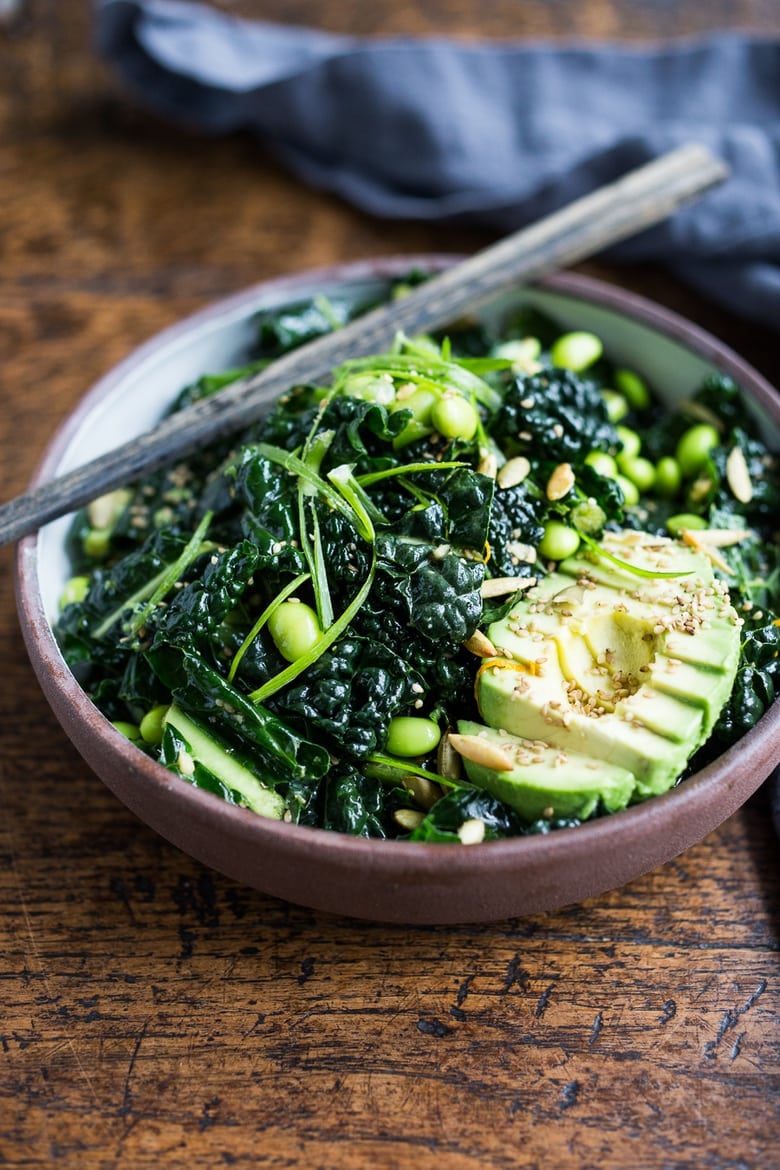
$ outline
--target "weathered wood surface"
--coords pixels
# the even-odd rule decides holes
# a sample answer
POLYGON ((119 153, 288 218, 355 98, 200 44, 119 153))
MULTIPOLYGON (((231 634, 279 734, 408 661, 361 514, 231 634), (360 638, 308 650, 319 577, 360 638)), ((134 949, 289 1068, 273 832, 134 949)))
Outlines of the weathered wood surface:
MULTIPOLYGON (((611 894, 559 912, 479 927, 408 929, 353 922, 285 905, 207 871, 138 824, 84 767, 48 710, 26 659, 13 605, 11 551, 0 554, 0 1165, 41 1168, 268 1167, 544 1167, 764 1169, 780 1164, 778 1139, 780 938, 778 852, 763 794, 682 858, 611 894)), ((93 380, 149 334, 209 300, 279 272, 371 254, 473 248, 488 241, 475 233, 376 222, 296 184, 247 138, 203 144, 132 110, 89 54, 86 4, 39 0, 0 41, 0 492, 4 499, 23 488, 50 433, 93 380)), ((222 7, 341 30, 638 37, 696 31, 712 24, 712 8, 690 0, 675 5, 609 0, 534 2, 439 0, 410 4, 270 0, 222 7)), ((717 310, 655 270, 588 267, 671 305, 722 336, 773 379, 780 380, 777 338, 717 310)), ((720 1, 718 23, 780 31, 774 4, 720 1)))

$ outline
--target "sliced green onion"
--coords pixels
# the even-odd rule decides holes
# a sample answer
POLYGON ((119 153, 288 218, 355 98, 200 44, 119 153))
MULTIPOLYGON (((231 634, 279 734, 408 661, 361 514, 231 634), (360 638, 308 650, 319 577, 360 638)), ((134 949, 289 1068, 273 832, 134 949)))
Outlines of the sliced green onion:
POLYGON ((241 661, 245 653, 277 608, 303 584, 310 579, 310 573, 304 573, 299 575, 287 584, 282 589, 262 612, 234 656, 227 677, 227 681, 232 683, 241 661))

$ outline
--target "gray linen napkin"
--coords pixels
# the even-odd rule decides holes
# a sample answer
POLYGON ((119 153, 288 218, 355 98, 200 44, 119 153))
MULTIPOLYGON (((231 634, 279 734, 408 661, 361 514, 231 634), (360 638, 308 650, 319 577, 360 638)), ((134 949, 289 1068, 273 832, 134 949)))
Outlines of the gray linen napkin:
POLYGON ((96 46, 146 105, 172 121, 214 135, 248 128, 309 185, 332 192, 379 217, 471 223, 502 232, 512 230, 673 147, 689 141, 703 142, 732 167, 728 182, 660 226, 611 251, 611 258, 661 261, 684 280, 741 315, 780 328, 780 41, 727 33, 651 46, 454 41, 445 39, 361 39, 260 22, 240 21, 201 4, 160 0, 96 0, 96 46))

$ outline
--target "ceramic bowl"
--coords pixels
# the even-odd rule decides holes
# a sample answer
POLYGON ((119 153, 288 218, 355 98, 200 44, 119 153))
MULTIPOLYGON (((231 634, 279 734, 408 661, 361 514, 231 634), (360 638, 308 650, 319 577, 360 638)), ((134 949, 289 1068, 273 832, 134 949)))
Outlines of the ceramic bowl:
MULTIPOLYGON (((780 703, 732 749, 671 792, 617 814, 553 834, 458 847, 362 839, 268 820, 184 783, 135 748, 93 706, 62 659, 51 628, 63 584, 70 575, 65 548, 68 517, 19 543, 17 567, 18 608, 28 651, 43 690, 59 720, 90 767, 141 820, 197 860, 259 890, 311 908, 381 921, 434 924, 478 922, 554 909, 612 889, 673 858, 724 821, 760 786, 780 758, 780 703)), ((114 369, 91 390, 51 442, 36 476, 36 484, 67 470, 152 425, 180 388, 204 372, 228 368, 241 361, 253 339, 252 317, 258 311, 320 293, 366 297, 415 267, 440 268, 453 258, 421 256, 346 265, 264 283, 218 303, 157 335, 114 369)), ((672 401, 688 395, 712 369, 725 372, 743 386, 767 434, 780 425, 780 399, 766 381, 741 358, 692 324, 646 300, 592 279, 564 273, 508 299, 529 302, 554 316, 563 328, 589 328, 603 337, 609 355, 643 374, 672 401)))

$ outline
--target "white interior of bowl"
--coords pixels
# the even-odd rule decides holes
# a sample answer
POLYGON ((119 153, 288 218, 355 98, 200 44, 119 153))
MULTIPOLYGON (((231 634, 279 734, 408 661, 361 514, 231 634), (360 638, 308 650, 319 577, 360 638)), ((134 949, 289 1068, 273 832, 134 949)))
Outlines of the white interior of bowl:
MULTIPOLYGON (((56 467, 47 468, 51 473, 68 471, 152 426, 181 389, 205 373, 213 373, 245 363, 255 337, 252 318, 258 310, 302 300, 314 295, 348 295, 359 303, 379 295, 385 284, 382 280, 358 279, 349 283, 324 283, 313 276, 311 283, 282 284, 230 299, 221 310, 199 314, 144 346, 88 395, 73 421, 56 467)), ((505 313, 512 305, 528 304, 551 315, 565 329, 588 329, 600 335, 611 358, 645 376, 669 405, 689 395, 713 369, 712 363, 673 338, 611 308, 574 296, 543 289, 527 289, 494 302, 489 315, 505 313)), ((64 517, 40 530, 37 561, 40 589, 45 610, 51 621, 55 618, 62 589, 70 575, 65 539, 72 517, 64 517)))

